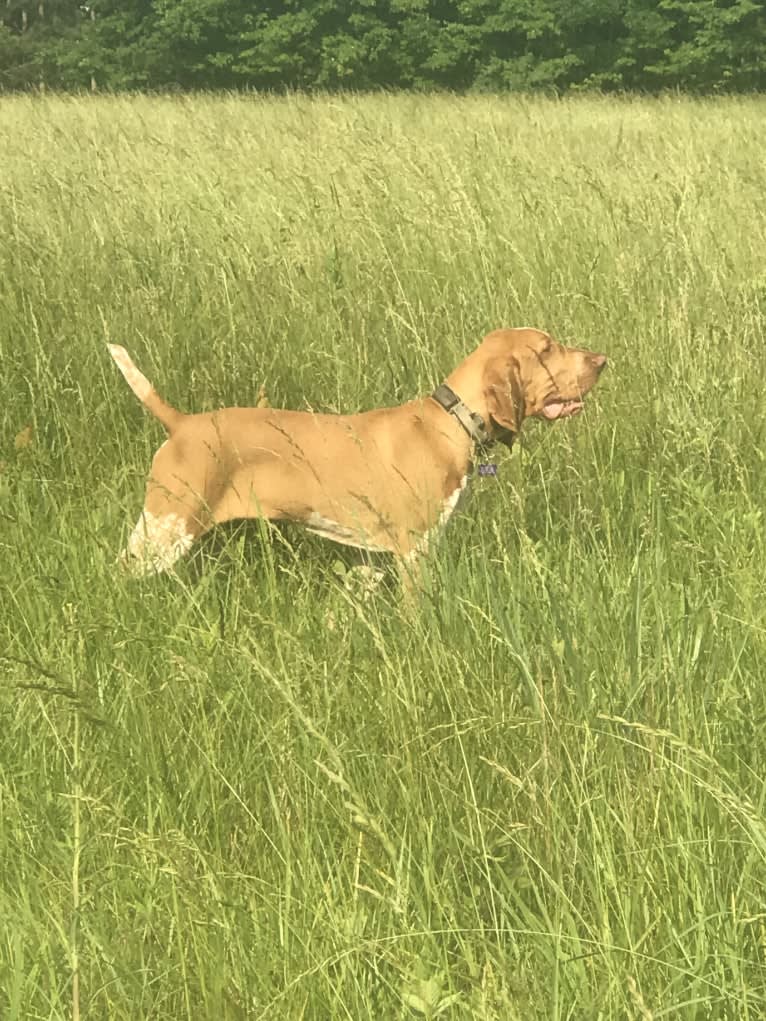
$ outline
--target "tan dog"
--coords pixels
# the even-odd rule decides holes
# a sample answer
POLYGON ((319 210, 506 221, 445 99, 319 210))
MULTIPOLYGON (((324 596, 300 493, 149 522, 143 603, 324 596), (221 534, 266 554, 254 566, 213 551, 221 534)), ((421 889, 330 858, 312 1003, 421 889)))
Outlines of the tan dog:
POLYGON ((109 345, 110 352, 134 393, 170 433, 154 457, 143 511, 121 558, 139 574, 169 569, 207 529, 227 520, 257 517, 298 522, 319 535, 362 550, 393 552, 407 575, 452 514, 470 474, 475 450, 498 440, 510 446, 526 417, 536 416, 552 420, 576 414, 607 361, 605 355, 564 347, 536 329, 495 330, 455 369, 433 395, 398 406, 345 416, 268 408, 232 408, 186 416, 165 403, 121 346, 109 345))

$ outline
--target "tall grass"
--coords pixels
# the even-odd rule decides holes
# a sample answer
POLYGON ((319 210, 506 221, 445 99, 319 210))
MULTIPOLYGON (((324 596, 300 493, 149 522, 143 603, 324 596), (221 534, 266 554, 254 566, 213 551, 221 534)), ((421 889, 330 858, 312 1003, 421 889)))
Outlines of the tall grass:
POLYGON ((755 1019, 766 1014, 766 768, 763 331, 766 308, 766 102, 756 99, 713 102, 386 97, 255 99, 13 98, 0 103, 0 983, 0 1015, 7 1021, 36 1018, 173 1019, 755 1019), (253 403, 263 384, 273 405, 355 411, 426 393, 491 327, 530 324, 607 353, 611 365, 580 419, 550 427, 532 423, 514 454, 498 454, 499 478, 479 479, 433 560, 433 585, 411 616, 402 612, 394 585, 365 602, 345 592, 342 551, 296 530, 242 527, 216 533, 172 576, 133 582, 115 573, 114 557, 137 515, 150 456, 162 438, 108 360, 105 342, 123 342, 163 394, 183 410, 253 403))

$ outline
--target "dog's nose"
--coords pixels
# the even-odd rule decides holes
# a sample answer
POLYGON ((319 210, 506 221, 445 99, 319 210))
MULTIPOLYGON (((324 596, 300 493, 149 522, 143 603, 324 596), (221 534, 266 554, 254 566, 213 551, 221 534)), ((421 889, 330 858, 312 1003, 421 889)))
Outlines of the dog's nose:
POLYGON ((607 357, 602 354, 598 354, 593 356, 592 360, 596 368, 600 371, 606 366, 607 362, 607 357))

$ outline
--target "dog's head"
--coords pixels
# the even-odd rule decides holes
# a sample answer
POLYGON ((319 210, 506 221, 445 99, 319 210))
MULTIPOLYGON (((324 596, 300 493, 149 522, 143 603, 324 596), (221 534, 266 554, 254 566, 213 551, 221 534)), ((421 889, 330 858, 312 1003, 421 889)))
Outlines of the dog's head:
POLYGON ((480 349, 485 354, 483 388, 492 431, 499 440, 504 432, 518 433, 525 418, 534 417, 555 420, 577 414, 582 410, 584 397, 597 381, 607 362, 606 356, 582 349, 565 347, 552 339, 548 334, 532 328, 498 330, 485 337, 480 349))

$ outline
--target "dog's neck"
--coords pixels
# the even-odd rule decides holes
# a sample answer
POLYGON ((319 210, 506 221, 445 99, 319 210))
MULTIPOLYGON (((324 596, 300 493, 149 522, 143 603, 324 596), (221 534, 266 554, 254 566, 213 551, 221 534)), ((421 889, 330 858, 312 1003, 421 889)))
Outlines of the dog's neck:
POLYGON ((453 389, 453 374, 431 394, 432 399, 448 414, 458 422, 471 441, 471 461, 475 452, 482 453, 497 442, 511 448, 517 434, 512 430, 499 427, 496 423, 491 422, 485 401, 481 400, 483 414, 476 410, 476 406, 465 399, 462 393, 453 389))
POLYGON ((511 448, 518 432, 500 426, 491 416, 484 381, 484 373, 481 368, 486 356, 480 347, 455 368, 446 378, 445 383, 457 396, 472 416, 482 422, 487 438, 483 443, 471 436, 477 449, 482 450, 497 442, 511 448))
POLYGON ((489 446, 493 441, 486 423, 482 416, 470 409, 452 389, 447 383, 443 383, 435 389, 431 396, 444 411, 454 417, 471 439, 474 445, 480 449, 489 446))

